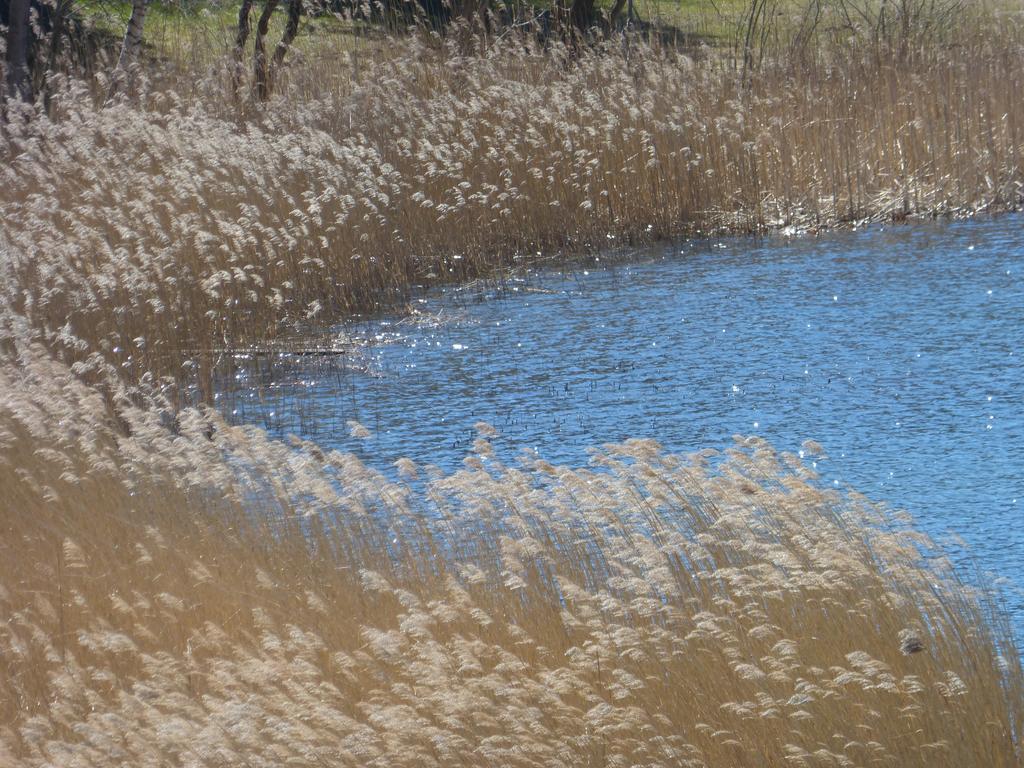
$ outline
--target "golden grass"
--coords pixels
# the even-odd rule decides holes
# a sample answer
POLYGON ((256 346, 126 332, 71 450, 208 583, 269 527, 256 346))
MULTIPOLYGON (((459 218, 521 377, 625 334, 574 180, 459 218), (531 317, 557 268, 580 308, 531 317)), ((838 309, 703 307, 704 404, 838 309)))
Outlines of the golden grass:
POLYGON ((506 468, 490 453, 485 426, 465 469, 448 477, 402 462, 409 483, 389 481, 347 455, 272 443, 256 430, 229 427, 213 414, 186 411, 174 433, 159 426, 151 410, 124 404, 114 413, 67 369, 36 351, 24 348, 0 379, 0 517, 5 531, 0 541, 0 759, 15 765, 679 766, 780 765, 1020 766, 1024 678, 1005 623, 941 565, 921 557, 925 542, 866 501, 819 489, 807 468, 755 440, 742 440, 717 463, 664 455, 649 441, 604 447, 591 469, 556 468, 539 461, 506 468))
POLYGON ((708 231, 827 226, 866 219, 1015 208, 1021 200, 1024 110, 1019 37, 1011 30, 997 37, 966 35, 957 49, 923 48, 907 58, 843 50, 806 62, 767 66, 745 86, 739 73, 718 55, 695 61, 682 54, 618 42, 584 54, 524 47, 522 41, 396 40, 387 53, 373 50, 298 62, 268 109, 240 118, 226 93, 226 74, 191 80, 192 89, 145 91, 139 101, 97 108, 84 88, 71 85, 53 100, 56 117, 10 127, 0 168, 4 263, 13 301, 50 343, 80 362, 76 344, 122 367, 128 377, 180 375, 185 365, 208 370, 213 360, 197 352, 271 340, 284 329, 324 327, 348 313, 400 300, 418 283, 467 278, 554 253, 708 231))
POLYGON ((70 83, 52 99, 53 114, 7 125, 0 167, 0 689, 0 765, 162 765, 1020 766, 1024 675, 1005 620, 986 595, 965 587, 920 537, 868 501, 820 489, 805 466, 755 440, 742 440, 721 459, 668 457, 649 441, 607 447, 588 469, 502 463, 491 452, 485 425, 463 471, 448 476, 403 460, 399 482, 309 443, 282 444, 200 408, 181 408, 181 382, 207 385, 214 352, 324 327, 351 311, 390 303, 424 281, 459 279, 553 253, 698 231, 826 226, 860 219, 1010 208, 1021 200, 1020 41, 1012 28, 998 37, 964 37, 958 50, 929 47, 900 52, 817 49, 811 60, 775 60, 746 82, 721 55, 696 59, 622 40, 593 52, 536 49, 520 40, 408 39, 336 58, 298 59, 266 110, 233 104, 222 70, 175 90, 142 87, 137 98, 98 108, 85 85, 70 83))

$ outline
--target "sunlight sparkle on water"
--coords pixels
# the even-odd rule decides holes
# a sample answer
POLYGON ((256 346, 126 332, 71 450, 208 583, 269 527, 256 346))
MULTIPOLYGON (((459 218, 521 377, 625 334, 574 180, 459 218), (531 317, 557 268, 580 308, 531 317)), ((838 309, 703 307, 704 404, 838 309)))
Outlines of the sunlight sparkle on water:
MULTIPOLYGON (((1019 526, 1019 498, 1024 498, 1024 363, 1016 352, 1024 343, 1024 284, 1014 278, 992 285, 992 276, 1024 263, 1024 229, 1021 217, 950 225, 871 228, 813 238, 732 240, 728 249, 697 241, 680 256, 678 245, 612 265, 531 273, 520 286, 451 289, 428 294, 422 311, 445 319, 442 328, 403 324, 400 339, 378 321, 345 330, 371 342, 372 371, 356 364, 339 377, 295 369, 314 360, 291 360, 287 374, 254 372, 231 398, 217 399, 235 420, 260 424, 273 407, 275 431, 313 434, 320 444, 355 452, 373 466, 385 467, 401 456, 451 469, 460 468, 474 423, 485 420, 498 428, 495 449, 516 457, 526 445, 554 464, 586 465, 588 447, 635 437, 652 437, 674 452, 727 448, 733 434, 756 432, 779 449, 796 452, 805 438, 815 438, 832 456, 823 484, 867 490, 914 515, 925 532, 940 536, 950 530, 967 539, 984 568, 1007 574, 1024 589, 1024 526, 1019 526), (350 419, 374 425, 376 437, 364 446, 331 425, 350 419)), ((1014 602, 1024 628, 1024 597, 1014 602)))

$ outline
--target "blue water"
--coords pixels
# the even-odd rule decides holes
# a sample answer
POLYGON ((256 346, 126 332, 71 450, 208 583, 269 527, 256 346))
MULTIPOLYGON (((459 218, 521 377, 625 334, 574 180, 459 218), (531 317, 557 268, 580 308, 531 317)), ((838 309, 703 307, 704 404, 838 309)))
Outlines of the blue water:
POLYGON ((1019 626, 1024 616, 1024 570, 1024 277, 1024 219, 1008 216, 979 222, 873 228, 814 237, 737 238, 686 243, 578 263, 571 271, 539 272, 500 287, 449 289, 416 299, 417 317, 356 323, 338 331, 367 345, 337 361, 312 358, 279 362, 259 375, 242 376, 231 408, 236 419, 308 436, 323 445, 354 452, 382 469, 401 456, 451 469, 462 463, 480 419, 497 427, 507 457, 531 448, 553 463, 585 464, 588 447, 632 437, 654 437, 672 452, 727 447, 735 433, 762 435, 780 449, 797 451, 807 437, 822 443, 829 457, 816 465, 826 483, 852 488, 911 512, 921 527, 942 540, 948 533, 964 538, 981 568, 1009 578, 1011 609, 1019 626), (345 421, 357 420, 374 433, 370 440, 351 439, 345 421))

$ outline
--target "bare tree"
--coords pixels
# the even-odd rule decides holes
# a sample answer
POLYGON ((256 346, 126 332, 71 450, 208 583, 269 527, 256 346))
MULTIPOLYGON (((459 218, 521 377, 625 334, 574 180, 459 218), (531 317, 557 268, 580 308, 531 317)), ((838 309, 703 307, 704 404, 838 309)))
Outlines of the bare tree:
MULTIPOLYGON (((963 0, 807 0, 798 32, 793 41, 794 51, 803 52, 809 49, 814 39, 822 32, 841 42, 867 48, 880 55, 895 55, 900 59, 912 54, 922 44, 952 40, 960 26, 979 5, 963 0)), ((755 7, 759 0, 752 0, 755 7)))
POLYGON ((27 102, 33 101, 33 92, 31 74, 29 67, 30 23, 31 0, 9 0, 9 21, 6 42, 6 97, 27 102))
POLYGON ((132 69, 136 62, 142 45, 145 18, 148 7, 149 0, 133 0, 131 14, 126 29, 121 48, 118 61, 112 77, 109 98, 122 88, 128 80, 132 69))
POLYGON ((244 54, 251 28, 250 20, 253 0, 242 0, 239 12, 238 23, 234 53, 234 69, 232 75, 233 90, 237 94, 241 86, 241 82, 244 75, 244 54))
POLYGON ((570 18, 573 25, 581 32, 585 33, 599 23, 600 19, 600 14, 596 6, 595 0, 573 0, 570 9, 570 18))
POLYGON ((746 83, 749 76, 759 63, 759 55, 763 51, 774 22, 775 15, 778 4, 777 0, 752 0, 744 18, 745 30, 743 42, 743 79, 746 83))
MULTIPOLYGON (((253 75, 253 94, 260 102, 268 99, 272 91, 278 72, 297 33, 303 9, 302 0, 288 0, 288 16, 285 29, 272 55, 268 57, 266 49, 266 38, 272 16, 281 0, 265 0, 264 6, 257 22, 254 44, 253 75)), ((240 89, 243 72, 244 53, 250 32, 250 17, 254 0, 243 0, 239 13, 238 28, 234 52, 235 60, 233 82, 236 93, 240 89)))

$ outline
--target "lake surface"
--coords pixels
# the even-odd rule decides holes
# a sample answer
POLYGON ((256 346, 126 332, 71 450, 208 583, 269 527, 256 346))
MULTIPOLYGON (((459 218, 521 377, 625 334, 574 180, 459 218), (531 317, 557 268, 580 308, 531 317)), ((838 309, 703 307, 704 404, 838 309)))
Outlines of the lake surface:
POLYGON ((673 452, 727 447, 735 433, 761 435, 781 450, 798 451, 805 438, 820 441, 830 458, 816 464, 825 482, 854 489, 912 512, 921 527, 941 540, 952 533, 967 540, 980 567, 1010 579, 1008 595, 1018 628, 1024 624, 1024 531, 1024 219, 1009 216, 983 221, 864 229, 816 236, 704 240, 581 262, 569 272, 538 272, 499 287, 450 289, 416 299, 416 317, 350 324, 338 332, 367 343, 360 351, 337 358, 283 358, 262 372, 239 376, 228 410, 236 418, 358 454, 373 467, 386 468, 400 456, 455 469, 469 450, 475 421, 488 421, 503 434, 495 444, 510 458, 528 448, 554 463, 584 464, 588 447, 632 437, 653 437, 673 452), (358 421, 374 434, 366 440, 350 438, 346 420, 358 421))

